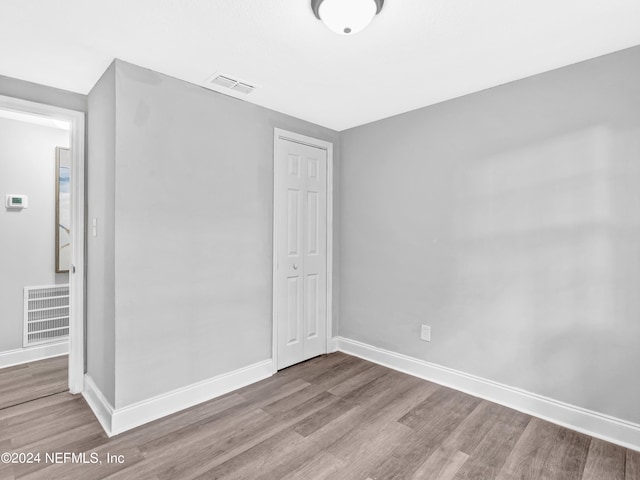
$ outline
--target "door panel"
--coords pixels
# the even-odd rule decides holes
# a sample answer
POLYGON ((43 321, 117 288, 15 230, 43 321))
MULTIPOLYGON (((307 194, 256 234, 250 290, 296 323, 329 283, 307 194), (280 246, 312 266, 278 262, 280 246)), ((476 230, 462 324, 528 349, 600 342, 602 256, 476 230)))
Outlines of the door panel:
POLYGON ((307 286, 306 291, 307 295, 306 310, 306 322, 307 326, 306 333, 306 339, 312 339, 318 335, 318 322, 319 318, 318 301, 318 295, 319 291, 318 284, 318 274, 307 275, 307 286))
POLYGON ((287 212, 287 227, 288 249, 288 254, 290 258, 298 257, 300 253, 301 224, 300 191, 296 189, 289 188, 287 192, 288 199, 287 212))
POLYGON ((287 279, 287 284, 288 288, 287 295, 287 311, 286 315, 287 325, 287 340, 286 345, 290 347, 302 342, 302 297, 303 291, 301 278, 297 277, 292 277, 287 279))
POLYGON ((318 255, 318 249, 319 241, 318 237, 320 230, 318 223, 319 219, 318 209, 319 205, 318 192, 310 191, 307 194, 307 216, 306 220, 307 226, 307 255, 318 255))
POLYGON ((327 298, 327 228, 326 224, 327 202, 327 150, 278 138, 278 156, 275 160, 276 177, 275 205, 276 225, 276 293, 278 368, 283 368, 326 352, 327 298))

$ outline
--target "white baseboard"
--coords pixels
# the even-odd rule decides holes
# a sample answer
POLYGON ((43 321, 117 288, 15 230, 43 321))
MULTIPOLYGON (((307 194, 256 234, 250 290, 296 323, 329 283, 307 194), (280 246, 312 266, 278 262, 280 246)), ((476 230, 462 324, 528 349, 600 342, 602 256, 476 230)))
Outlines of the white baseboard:
POLYGON ((111 426, 114 413, 114 409, 94 382, 90 375, 85 374, 84 379, 84 389, 82 394, 91 409, 104 430, 110 438, 112 435, 112 430, 111 426))
POLYGON ((114 408, 105 398, 89 376, 85 377, 85 390, 83 394, 108 436, 113 436, 152 421, 212 399, 269 377, 273 374, 273 361, 270 359, 175 390, 122 408, 114 408))
POLYGON ((390 368, 482 398, 591 436, 635 450, 640 451, 640 425, 562 402, 496 382, 366 344, 341 337, 333 338, 338 350, 390 368))
POLYGON ((66 339, 65 341, 56 343, 33 346, 4 352, 0 352, 0 368, 4 368, 54 357, 69 354, 69 343, 66 339))

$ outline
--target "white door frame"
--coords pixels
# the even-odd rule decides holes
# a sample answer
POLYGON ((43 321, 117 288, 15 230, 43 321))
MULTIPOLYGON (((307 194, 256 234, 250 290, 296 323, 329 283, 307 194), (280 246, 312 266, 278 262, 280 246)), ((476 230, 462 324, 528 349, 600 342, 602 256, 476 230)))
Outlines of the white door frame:
POLYGON ((273 372, 277 372, 278 337, 277 284, 277 262, 278 254, 277 250, 278 240, 277 236, 278 228, 278 207, 276 201, 276 193, 281 185, 277 174, 276 163, 280 152, 278 140, 286 140, 322 149, 327 152, 327 211, 326 216, 327 252, 326 279, 327 295, 326 310, 327 314, 326 323, 326 338, 325 353, 329 353, 332 342, 332 325, 333 321, 332 312, 332 292, 333 252, 333 143, 288 131, 278 128, 274 128, 274 159, 273 168, 274 172, 273 209, 273 282, 272 295, 273 315, 272 320, 273 324, 272 331, 272 350, 273 372))
POLYGON ((70 392, 74 394, 82 392, 84 388, 84 291, 85 287, 84 274, 84 234, 85 230, 84 219, 84 156, 85 114, 81 112, 20 99, 0 95, 0 108, 17 112, 34 114, 56 120, 70 122, 70 141, 72 160, 71 190, 72 194, 71 209, 71 230, 72 234, 71 249, 71 261, 72 267, 69 273, 70 292, 71 296, 70 311, 69 356, 69 372, 68 379, 70 392))

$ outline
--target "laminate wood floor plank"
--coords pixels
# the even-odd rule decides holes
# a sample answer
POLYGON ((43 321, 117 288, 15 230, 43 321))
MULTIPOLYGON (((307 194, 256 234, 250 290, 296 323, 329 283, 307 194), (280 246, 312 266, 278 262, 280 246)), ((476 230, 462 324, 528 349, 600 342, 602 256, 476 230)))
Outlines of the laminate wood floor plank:
POLYGON ((94 451, 101 462, 100 464, 92 464, 90 456, 78 463, 72 462, 50 464, 43 469, 23 476, 16 476, 16 480, 77 480, 87 478, 91 478, 91 480, 101 480, 116 472, 129 468, 133 465, 143 461, 143 456, 134 446, 117 452, 127 459, 126 463, 107 463, 105 459, 109 448, 104 446, 94 451), (90 472, 90 477, 87 476, 87 472, 90 472))
POLYGON ((625 479, 626 480, 640 480, 640 452, 629 450, 626 451, 625 479))
POLYGON ((22 447, 45 439, 51 437, 93 421, 95 417, 92 412, 84 412, 81 414, 75 415, 71 415, 63 417, 45 416, 42 422, 39 426, 34 426, 22 432, 16 434, 11 438, 13 448, 17 449, 22 447))
POLYGON ((368 365, 367 368, 360 372, 356 373, 352 376, 343 380, 342 382, 328 389, 328 391, 333 394, 342 397, 359 388, 368 383, 372 382, 387 373, 388 369, 378 365, 368 365))
MULTIPOLYGON (((14 480, 15 478, 13 469, 13 465, 11 463, 7 463, 0 461, 0 480, 14 480)), ((0 441, 0 454, 6 452, 10 452, 12 451, 9 439, 8 440, 0 441)), ((0 420, 0 432, 3 425, 0 420)))
POLYGON ((593 438, 590 445, 582 480, 624 480, 626 463, 626 452, 624 448, 612 444, 599 439, 593 438))
POLYGON ((451 478, 455 475, 492 428, 500 421, 500 417, 503 407, 482 400, 477 406, 424 462, 412 476, 417 479, 422 478, 429 473, 436 478, 440 475, 444 478, 451 478))
POLYGON ((308 386, 296 390, 284 397, 277 396, 271 399, 265 399, 265 401, 260 404, 260 408, 273 415, 283 414, 301 405, 320 394, 328 393, 323 388, 309 384, 308 386))
POLYGON ((544 465, 540 477, 541 479, 558 480, 578 480, 582 479, 591 440, 591 437, 577 432, 562 428, 556 440, 555 445, 547 461, 544 465))
POLYGON ((41 416, 35 420, 29 422, 12 425, 6 428, 0 435, 4 438, 10 438, 12 442, 13 447, 17 448, 57 434, 78 426, 85 424, 93 418, 93 414, 81 397, 78 397, 69 402, 65 409, 60 412, 56 412, 50 413, 43 411, 41 416))
POLYGON ((545 464, 551 455, 556 445, 562 427, 534 417, 529 423, 508 458, 503 468, 497 476, 497 480, 505 480, 514 478, 518 478, 524 480, 532 480, 541 478, 542 472, 545 464))
POLYGON ((327 390, 331 389, 335 386, 340 384, 347 379, 372 367, 372 366, 362 362, 358 357, 351 357, 337 364, 331 369, 322 371, 313 376, 309 376, 305 379, 311 384, 318 385, 327 390))
POLYGON ((368 429, 361 430, 361 435, 355 435, 361 439, 367 434, 368 441, 357 441, 342 450, 330 449, 329 452, 341 459, 346 466, 340 478, 346 480, 359 480, 368 476, 371 472, 376 470, 398 447, 408 441, 411 431, 407 427, 396 422, 390 422, 379 428, 374 432, 368 429))
MULTIPOLYGON (((450 403, 455 403, 460 397, 458 392, 446 387, 441 387, 431 395, 397 421, 411 428, 420 428, 439 417, 444 410, 448 408, 450 403)), ((477 405, 481 402, 478 400, 477 405)))
POLYGON ((289 378, 278 379, 277 375, 262 381, 257 384, 248 386, 234 393, 242 397, 248 402, 252 402, 256 404, 265 404, 270 403, 302 389, 310 386, 310 382, 297 378, 293 379, 289 378), (266 380, 277 379, 273 381, 266 380))
POLYGON ((345 464, 340 460, 325 452, 321 452, 295 470, 284 476, 281 480, 333 480, 339 478, 345 468, 345 464))
POLYGON ((68 387, 68 357, 62 356, 0 369, 0 410, 39 398, 66 391, 68 387))
POLYGON ((13 450, 18 452, 39 451, 55 451, 62 446, 66 447, 73 447, 69 451, 75 450, 75 448, 82 448, 86 440, 92 437, 100 437, 104 442, 108 441, 108 437, 99 425, 94 422, 87 422, 76 427, 67 429, 55 435, 52 435, 18 447, 14 446, 13 450))
MULTIPOLYGON (((249 434, 241 437, 241 441, 234 441, 233 435, 230 441, 217 442, 212 436, 211 446, 189 451, 189 461, 177 463, 162 462, 161 467, 157 470, 157 474, 160 479, 191 479, 200 477, 204 475, 204 478, 220 478, 224 475, 230 475, 254 454, 273 455, 272 445, 282 442, 287 442, 293 439, 303 439, 300 435, 287 428, 282 428, 274 422, 271 427, 249 428, 244 432, 249 434), (249 451, 253 453, 249 456, 245 453, 249 451)), ((267 460, 259 457, 254 460, 267 460)))
MULTIPOLYGON (((247 405, 242 397, 232 394, 217 398, 205 403, 198 405, 136 428, 110 439, 111 443, 119 447, 135 445, 144 448, 149 442, 160 441, 166 444, 171 442, 161 440, 169 435, 178 435, 188 429, 193 432, 197 432, 208 426, 219 417, 220 412, 226 411, 228 421, 241 418, 241 414, 230 415, 228 410, 239 405, 247 405)), ((197 434, 186 434, 185 438, 193 440, 197 442, 197 434)))
POLYGON ((339 451, 350 446, 357 446, 360 438, 366 438, 372 435, 389 423, 396 421, 434 392, 441 388, 436 385, 428 382, 422 382, 419 386, 400 377, 395 377, 398 381, 393 387, 375 397, 370 398, 369 402, 359 405, 348 413, 316 431, 309 436, 320 449, 339 451))
POLYGON ((359 404, 365 404, 369 403, 371 398, 376 398, 386 391, 394 389, 399 383, 412 384, 416 384, 415 379, 397 372, 389 371, 380 376, 370 381, 341 396, 346 401, 359 404))
POLYGON ((591 438, 577 432, 570 431, 564 428, 534 417, 528 425, 497 479, 508 479, 515 478, 549 480, 580 480, 583 475, 591 438))
MULTIPOLYGON (((151 480, 169 479, 330 480, 460 480, 471 479, 638 480, 639 454, 480 399, 337 352, 286 369, 265 380, 108 439, 83 399, 63 392, 0 410, 0 451, 49 454, 68 452, 98 455, 103 465, 74 463, 13 465, 0 463, 0 480, 70 479, 151 480), (106 463, 107 454, 124 455, 124 463, 106 463)), ((5 375, 30 379, 35 392, 45 385, 50 366, 42 364, 32 367, 24 366, 0 373, 0 383, 11 396, 17 391, 5 375)), ((56 359, 57 366, 64 365, 65 359, 56 359)))
POLYGON ((357 407, 357 405, 338 398, 336 401, 319 410, 313 414, 305 418, 296 424, 293 428, 296 432, 305 437, 330 424, 335 420, 350 412, 353 409, 357 407))
MULTIPOLYGON (((286 409, 281 401, 268 405, 261 409, 280 421, 284 421, 296 418, 303 419, 308 417, 330 404, 335 403, 340 399, 326 391, 320 391, 301 402, 302 398, 296 398, 294 404, 288 404, 286 409)), ((310 386, 308 394, 314 393, 313 388, 310 386)), ((297 393, 290 396, 293 397, 297 395, 297 393)))
POLYGON ((0 463, 0 480, 15 480, 15 477, 13 473, 13 465, 11 464, 4 464, 0 463))
POLYGON ((277 375, 281 378, 300 379, 307 381, 313 378, 327 369, 331 369, 338 364, 347 360, 352 357, 341 352, 337 352, 327 355, 319 356, 302 363, 280 370, 277 375))
POLYGON ((486 436, 492 428, 500 422, 504 415, 505 408, 487 401, 481 400, 477 407, 473 410, 445 440, 442 445, 443 448, 450 451, 459 451, 469 455, 474 452, 480 443, 486 436))
POLYGON ((531 420, 529 416, 505 407, 500 417, 474 450, 455 476, 454 480, 475 480, 494 479, 504 464, 531 420))
POLYGON ((414 473, 411 480, 422 480, 426 478, 437 480, 452 480, 457 473, 468 459, 470 455, 461 451, 457 451, 444 447, 439 447, 414 473))
MULTIPOLYGON (((92 424, 88 424, 77 428, 72 429, 49 439, 14 450, 22 453, 31 452, 40 452, 44 457, 48 454, 54 455, 58 452, 92 452, 107 444, 109 440, 107 436, 101 429, 99 425, 92 424)), ((40 463, 22 464, 15 466, 15 473, 16 477, 26 476, 43 469, 48 466, 44 461, 40 463)))
MULTIPOLYGON (((29 380, 31 377, 31 373, 27 370, 22 370, 9 375, 0 373, 0 392, 14 388, 16 385, 29 380)), ((0 369, 1 373, 3 369, 0 369)))
POLYGON ((259 432, 266 432, 274 423, 272 418, 260 410, 250 410, 241 415, 234 415, 201 425, 195 430, 187 430, 183 429, 175 434, 170 434, 160 438, 148 441, 139 447, 146 457, 158 464, 160 468, 169 468, 160 466, 175 453, 189 455, 195 458, 202 457, 214 458, 223 456, 232 452, 238 452, 248 448, 252 445, 251 441, 258 441, 260 437, 259 432))
MULTIPOLYGON (((414 397, 406 392, 412 392, 412 385, 398 386, 393 390, 396 394, 393 401, 376 410, 362 409, 362 416, 343 430, 343 434, 329 445, 325 443, 322 445, 324 449, 335 456, 344 460, 352 460, 360 454, 364 445, 377 442, 381 432, 389 425, 393 425, 393 432, 401 432, 406 437, 412 429, 398 423, 397 419, 402 416, 403 412, 410 410, 414 404, 414 397)), ((318 443, 320 435, 311 437, 318 443)))
MULTIPOLYGON (((186 479, 191 478, 199 480, 208 480, 213 478, 226 480, 253 479, 274 468, 282 461, 289 457, 277 456, 277 452, 299 452, 299 447, 306 439, 295 432, 285 429, 268 438, 247 450, 246 450, 223 463, 194 477, 181 477, 186 479)), ((160 475, 160 480, 174 480, 174 476, 160 475)))
MULTIPOLYGON (((71 413, 75 413, 80 410, 85 410, 90 411, 82 397, 68 394, 62 394, 61 397, 66 398, 64 402, 55 402, 55 397, 51 397, 53 401, 47 401, 43 398, 24 404, 25 407, 29 406, 34 407, 20 415, 6 418, 7 426, 14 431, 20 431, 25 429, 35 422, 39 422, 45 415, 54 415, 65 416, 71 413)), ((12 430, 7 430, 8 434, 12 430)))
MULTIPOLYGON (((194 478, 205 473, 209 470, 213 469, 274 436, 279 435, 286 430, 290 430, 293 425, 339 399, 327 392, 322 392, 300 403, 301 399, 297 398, 289 410, 277 408, 270 415, 261 410, 253 410, 257 414, 269 416, 259 419, 254 423, 238 421, 232 417, 233 423, 227 433, 212 428, 210 433, 211 437, 206 441, 189 446, 188 453, 195 460, 193 463, 173 466, 165 470, 158 468, 158 478, 194 478)), ((154 458, 164 458, 156 454, 154 458)))
POLYGON ((26 370, 28 368, 28 364, 24 364, 14 365, 0 369, 0 378, 7 376, 10 376, 17 373, 22 370, 26 370))
POLYGON ((70 398, 75 398, 74 396, 68 393, 62 393, 40 398, 23 403, 18 405, 14 405, 0 410, 0 420, 7 420, 11 424, 13 418, 13 422, 23 422, 25 415, 38 410, 42 408, 51 407, 58 404, 62 404, 68 402, 70 398))
POLYGON ((384 462, 370 476, 375 479, 410 478, 420 467, 424 460, 434 453, 451 434, 480 403, 481 399, 442 387, 415 408, 400 419, 400 423, 414 430, 405 443, 397 448, 389 459, 384 462))

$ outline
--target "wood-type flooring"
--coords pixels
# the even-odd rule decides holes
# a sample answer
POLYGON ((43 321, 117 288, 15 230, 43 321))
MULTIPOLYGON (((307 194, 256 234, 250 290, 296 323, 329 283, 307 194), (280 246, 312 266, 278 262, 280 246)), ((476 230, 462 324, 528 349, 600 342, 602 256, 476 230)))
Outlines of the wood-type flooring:
POLYGON ((82 397, 61 393, 0 410, 0 451, 19 456, 40 454, 39 463, 0 463, 0 480, 27 479, 141 479, 358 480, 422 479, 426 480, 515 479, 640 480, 640 453, 581 434, 496 404, 343 354, 335 353, 290 367, 263 381, 108 439, 82 397))
POLYGON ((0 369, 0 409, 54 394, 65 392, 68 388, 68 355, 57 357, 0 369))

